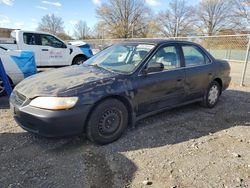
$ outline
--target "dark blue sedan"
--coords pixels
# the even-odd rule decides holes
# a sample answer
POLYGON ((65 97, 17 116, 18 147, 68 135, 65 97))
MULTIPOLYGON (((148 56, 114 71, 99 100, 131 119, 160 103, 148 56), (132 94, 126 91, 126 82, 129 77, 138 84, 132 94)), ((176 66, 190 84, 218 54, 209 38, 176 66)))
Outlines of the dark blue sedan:
POLYGON ((21 127, 30 132, 49 137, 56 137, 67 136, 86 133, 88 138, 94 142, 100 144, 106 144, 114 141, 120 137, 128 125, 134 125, 136 121, 147 116, 175 107, 195 102, 200 102, 206 107, 211 108, 216 105, 222 92, 229 86, 230 80, 230 66, 226 61, 218 60, 213 57, 201 46, 191 42, 163 40, 146 40, 120 43, 107 48, 88 60, 82 65, 63 68, 33 76, 23 81, 16 87, 11 96, 10 102, 14 117, 21 127))

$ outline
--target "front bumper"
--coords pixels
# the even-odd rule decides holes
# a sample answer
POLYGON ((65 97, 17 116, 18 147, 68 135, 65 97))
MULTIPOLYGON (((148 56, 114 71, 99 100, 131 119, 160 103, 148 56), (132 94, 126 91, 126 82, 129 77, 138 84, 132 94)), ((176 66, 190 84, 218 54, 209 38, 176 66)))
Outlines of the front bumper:
POLYGON ((14 100, 10 97, 10 104, 14 118, 19 125, 25 130, 42 136, 49 137, 64 137, 68 136, 79 135, 83 133, 86 120, 91 107, 90 105, 77 106, 74 108, 67 110, 54 111, 41 109, 30 106, 26 104, 22 106, 17 105, 14 100))

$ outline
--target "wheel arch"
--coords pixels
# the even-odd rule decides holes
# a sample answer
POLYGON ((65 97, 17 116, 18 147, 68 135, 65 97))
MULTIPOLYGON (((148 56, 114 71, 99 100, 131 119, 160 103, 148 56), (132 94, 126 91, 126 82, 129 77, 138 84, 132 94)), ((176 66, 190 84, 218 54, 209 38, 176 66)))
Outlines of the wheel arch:
POLYGON ((111 96, 107 96, 102 98, 96 102, 95 102, 93 106, 89 112, 86 119, 84 126, 84 133, 86 130, 86 126, 92 113, 97 106, 102 102, 109 99, 115 99, 121 102, 126 108, 128 112, 128 125, 132 125, 133 126, 135 121, 135 117, 134 113, 133 106, 129 99, 124 96, 116 95, 109 95, 111 96))
POLYGON ((220 94, 222 93, 223 84, 222 79, 218 78, 216 78, 212 81, 216 81, 220 86, 221 87, 220 94))

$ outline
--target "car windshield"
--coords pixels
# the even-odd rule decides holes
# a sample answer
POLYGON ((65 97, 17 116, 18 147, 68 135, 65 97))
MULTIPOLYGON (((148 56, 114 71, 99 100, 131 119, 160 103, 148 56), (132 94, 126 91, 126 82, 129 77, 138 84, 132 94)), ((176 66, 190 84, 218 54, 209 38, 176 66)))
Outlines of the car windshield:
POLYGON ((107 70, 114 72, 123 73, 128 74, 134 72, 141 62, 149 53, 155 46, 156 45, 148 44, 118 44, 110 47, 100 52, 93 57, 86 61, 84 64, 87 65, 100 67, 107 70))

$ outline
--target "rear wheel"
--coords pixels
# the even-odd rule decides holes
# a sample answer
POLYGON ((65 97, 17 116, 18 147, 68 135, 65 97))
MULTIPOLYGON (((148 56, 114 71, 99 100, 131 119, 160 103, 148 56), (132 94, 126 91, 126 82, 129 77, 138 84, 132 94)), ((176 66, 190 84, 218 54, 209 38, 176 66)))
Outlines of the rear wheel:
POLYGON ((84 63, 87 59, 87 58, 83 56, 79 56, 74 59, 72 64, 75 65, 79 65, 84 63))
POLYGON ((214 81, 210 84, 210 85, 208 89, 205 94, 204 99, 202 104, 204 104, 202 105, 209 108, 213 108, 218 102, 220 95, 221 91, 221 87, 218 82, 214 81))
POLYGON ((99 104, 93 111, 90 117, 88 122, 86 131, 88 139, 95 143, 99 144, 101 145, 110 143, 118 139, 122 134, 126 128, 128 123, 128 113, 126 108, 123 103, 118 100, 114 99, 107 99, 99 104))

